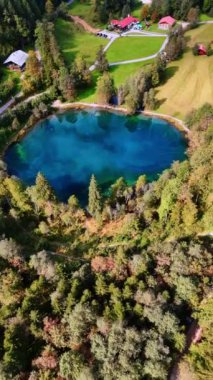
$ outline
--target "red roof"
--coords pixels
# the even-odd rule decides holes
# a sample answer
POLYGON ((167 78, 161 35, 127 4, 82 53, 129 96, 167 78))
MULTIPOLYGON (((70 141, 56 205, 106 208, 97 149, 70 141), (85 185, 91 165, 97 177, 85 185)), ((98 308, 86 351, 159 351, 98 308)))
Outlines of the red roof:
POLYGON ((165 16, 167 17, 163 17, 159 22, 159 24, 167 24, 171 26, 177 21, 172 17, 170 16, 165 16))
POLYGON ((139 19, 136 18, 131 16, 129 16, 120 21, 118 20, 112 20, 111 23, 112 25, 121 27, 123 29, 130 25, 131 24, 137 22, 139 22, 139 19))
POLYGON ((198 47, 198 51, 200 55, 206 55, 207 54, 207 50, 205 46, 201 44, 199 44, 198 47))
POLYGON ((111 24, 117 26, 115 25, 119 25, 120 21, 119 23, 119 20, 113 20, 112 19, 111 24))
POLYGON ((125 28, 131 24, 137 22, 139 22, 139 19, 136 18, 131 16, 129 16, 125 18, 119 23, 119 25, 121 28, 125 28))

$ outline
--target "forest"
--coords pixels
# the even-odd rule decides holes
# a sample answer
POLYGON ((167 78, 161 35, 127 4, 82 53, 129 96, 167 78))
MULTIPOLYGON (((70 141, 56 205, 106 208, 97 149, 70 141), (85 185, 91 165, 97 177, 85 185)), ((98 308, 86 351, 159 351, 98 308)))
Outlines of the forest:
MULTIPOLYGON (((34 33, 36 21, 40 19, 44 13, 45 9, 45 0, 0 0, 0 58, 5 56, 9 53, 16 48, 23 48, 27 43, 29 44, 34 38, 34 33)), ((58 0, 54 0, 53 5, 57 6, 62 2, 58 0)))
POLYGON ((208 14, 211 15, 213 14, 213 4, 212 0, 178 0, 154 0, 152 1, 151 10, 152 12, 156 12, 156 15, 162 17, 166 14, 174 16, 176 19, 185 20, 187 19, 187 16, 191 8, 198 8, 198 10, 208 14))
MULTIPOLYGON (((212 15, 213 13, 213 5, 212 0, 153 0, 150 7, 150 11, 151 15, 154 15, 155 19, 162 17, 166 15, 171 15, 178 19, 186 20, 188 13, 191 8, 197 8, 207 14, 212 15)), ((94 13, 96 13, 102 22, 107 22, 111 17, 116 15, 124 17, 131 13, 131 12, 136 6, 140 6, 142 2, 135 0, 119 0, 115 1, 111 0, 95 0, 91 3, 93 3, 94 13)))
MULTIPOLYGON (((108 197, 103 195, 94 175, 90 181, 87 210, 82 209, 76 197, 71 195, 67 204, 59 201, 42 173, 38 174, 35 185, 26 188, 17 177, 8 177, 5 164, 1 162, 0 189, 1 223, 0 260, 1 279, 0 294, 0 375, 2 379, 72 379, 76 380, 83 379, 167 379, 176 361, 182 359, 183 372, 189 369, 200 380, 210 378, 212 373, 212 349, 210 345, 212 338, 212 295, 211 291, 212 269, 212 240, 210 233, 213 224, 212 193, 213 174, 212 167, 213 107, 207 104, 200 109, 191 113, 188 117, 187 124, 190 129, 188 159, 181 163, 175 162, 170 169, 164 171, 157 181, 149 183, 144 175, 140 176, 134 186, 128 186, 124 179, 120 177, 111 187, 108 197), (193 323, 196 331, 203 329, 202 340, 187 351, 188 331, 193 323)), ((3 120, 10 130, 10 116, 20 128, 23 120, 31 125, 38 118, 49 113, 47 96, 24 108, 20 106, 3 120)))

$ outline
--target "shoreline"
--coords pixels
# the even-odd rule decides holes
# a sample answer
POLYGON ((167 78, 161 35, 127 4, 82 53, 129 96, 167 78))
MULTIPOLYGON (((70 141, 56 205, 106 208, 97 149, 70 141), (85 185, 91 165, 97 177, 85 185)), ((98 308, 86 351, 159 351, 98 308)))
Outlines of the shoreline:
MULTIPOLYGON (((94 109, 105 110, 109 111, 122 113, 126 115, 128 115, 126 108, 117 106, 106 105, 102 105, 95 103, 78 102, 68 103, 62 103, 61 101, 57 100, 55 102, 54 100, 52 107, 60 112, 61 111, 65 111, 71 109, 77 110, 81 110, 89 108, 94 109)), ((185 134, 187 139, 189 139, 190 131, 182 120, 179 119, 170 115, 163 114, 152 111, 138 111, 137 114, 140 115, 140 114, 148 117, 157 118, 164 120, 168 122, 177 129, 181 131, 185 134)))
MULTIPOLYGON (((43 120, 49 119, 58 113, 62 113, 68 110, 80 110, 93 109, 106 111, 123 114, 128 116, 128 112, 127 112, 126 108, 117 106, 107 105, 102 105, 94 103, 77 102, 69 103, 63 103, 59 100, 55 100, 52 105, 53 112, 47 116, 38 120, 33 126, 25 126, 17 132, 17 134, 11 138, 0 153, 0 159, 4 161, 4 156, 7 149, 14 143, 16 143, 26 136, 37 124, 43 120)), ((179 119, 169 115, 157 113, 153 111, 138 111, 136 114, 167 121, 172 126, 182 132, 187 140, 190 138, 190 130, 186 126, 183 121, 179 119)))

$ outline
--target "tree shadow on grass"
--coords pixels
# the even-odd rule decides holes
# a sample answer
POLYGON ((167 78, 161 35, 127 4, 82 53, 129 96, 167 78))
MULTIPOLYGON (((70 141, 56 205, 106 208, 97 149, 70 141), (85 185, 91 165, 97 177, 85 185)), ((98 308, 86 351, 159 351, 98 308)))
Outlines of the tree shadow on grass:
POLYGON ((156 102, 155 109, 157 110, 158 109, 166 102, 167 98, 162 98, 164 99, 157 99, 156 102))
POLYGON ((178 66, 170 66, 172 67, 167 67, 167 69, 165 71, 160 85, 163 85, 170 79, 175 75, 179 68, 178 66))
POLYGON ((78 95, 78 99, 76 100, 81 101, 87 100, 90 101, 95 102, 96 99, 95 98, 97 83, 98 79, 100 75, 97 70, 92 73, 92 84, 88 87, 84 87, 86 88, 79 89, 78 95))

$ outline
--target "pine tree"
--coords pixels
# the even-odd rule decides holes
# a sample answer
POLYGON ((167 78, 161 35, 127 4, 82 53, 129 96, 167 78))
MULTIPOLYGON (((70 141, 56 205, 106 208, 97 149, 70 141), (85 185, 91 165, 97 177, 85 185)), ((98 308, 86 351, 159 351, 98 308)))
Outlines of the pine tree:
POLYGON ((89 190, 89 196, 88 209, 91 215, 97 218, 100 216, 101 210, 101 196, 96 179, 94 175, 93 174, 90 181, 89 190))
POLYGON ((108 104, 114 93, 115 92, 114 87, 114 83, 112 78, 109 73, 105 72, 98 80, 97 87, 97 97, 98 103, 103 104, 108 104))
POLYGON ((25 73, 26 75, 26 73, 35 79, 35 80, 39 80, 41 73, 41 67, 35 51, 31 50, 30 50, 28 54, 29 54, 26 64, 26 68, 25 73))
POLYGON ((26 63, 26 67, 25 74, 23 82, 23 93, 28 94, 32 93, 40 88, 41 84, 42 75, 41 70, 41 66, 39 61, 36 55, 36 52, 31 50, 30 52, 29 50, 29 55, 28 59, 26 63))
POLYGON ((51 187, 45 177, 39 172, 36 178, 36 180, 35 185, 28 188, 27 191, 28 194, 35 206, 37 211, 41 209, 50 201, 54 202, 56 199, 55 195, 51 187))
POLYGON ((145 107, 152 110, 154 109, 156 105, 155 95, 155 91, 152 87, 150 90, 144 93, 144 97, 143 102, 144 107, 145 107))
POLYGON ((104 51, 103 46, 100 46, 100 48, 97 53, 96 58, 96 66, 98 70, 102 73, 106 72, 107 70, 108 72, 109 64, 107 60, 106 55, 104 51))
POLYGON ((203 10, 205 13, 209 12, 212 7, 213 7, 212 0, 204 0, 203 9, 203 10))
POLYGON ((68 72, 67 68, 64 66, 65 67, 61 67, 59 71, 60 75, 59 80, 59 87, 62 94, 65 100, 70 100, 68 101, 74 100, 75 93, 74 84, 72 79, 68 72))
POLYGON ((54 6, 52 0, 47 0, 45 5, 45 9, 48 15, 49 13, 49 15, 52 14, 54 11, 54 6))
POLYGON ((128 16, 131 12, 131 10, 129 4, 128 3, 124 5, 122 11, 122 18, 124 18, 128 16))

